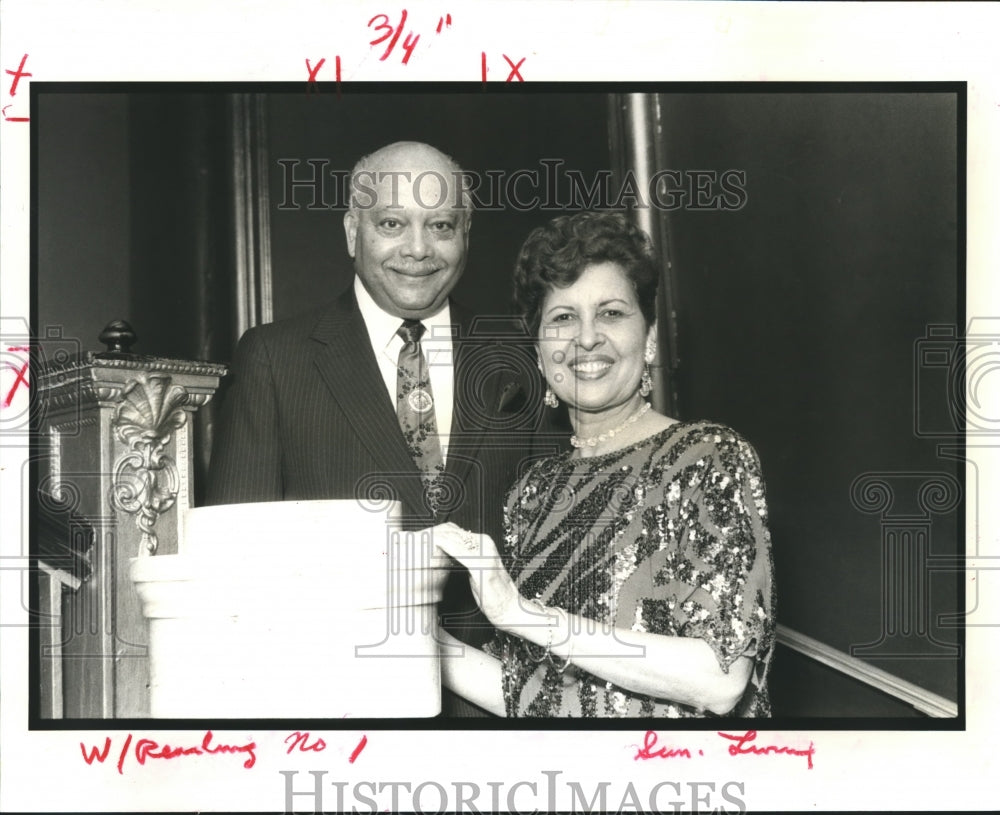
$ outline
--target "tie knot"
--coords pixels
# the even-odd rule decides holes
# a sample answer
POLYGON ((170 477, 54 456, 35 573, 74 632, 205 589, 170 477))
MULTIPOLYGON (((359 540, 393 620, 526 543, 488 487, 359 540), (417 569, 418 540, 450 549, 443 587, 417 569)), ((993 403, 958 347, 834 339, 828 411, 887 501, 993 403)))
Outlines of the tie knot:
POLYGON ((407 343, 415 344, 419 343, 425 331, 425 327, 419 320, 406 319, 402 324, 396 333, 407 343))

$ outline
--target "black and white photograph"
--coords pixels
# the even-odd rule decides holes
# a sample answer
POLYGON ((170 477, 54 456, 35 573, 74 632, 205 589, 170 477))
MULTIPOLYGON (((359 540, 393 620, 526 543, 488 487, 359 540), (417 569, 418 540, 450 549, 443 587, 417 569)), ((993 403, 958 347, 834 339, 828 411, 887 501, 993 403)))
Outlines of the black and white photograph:
POLYGON ((960 319, 959 126, 966 101, 960 85, 679 88, 550 86, 493 93, 450 87, 405 93, 347 86, 228 92, 204 88, 111 92, 37 89, 38 325, 55 326, 86 351, 45 371, 37 501, 55 552, 69 550, 80 566, 44 572, 43 583, 71 579, 39 667, 41 718, 277 718, 408 717, 599 718, 799 717, 958 718, 962 682, 957 569, 963 489, 959 461, 937 449, 958 433, 947 378, 954 375, 960 319), (301 659, 318 686, 290 694, 265 667, 301 659), (115 668, 73 657, 105 653, 115 668))
POLYGON ((27 133, 25 313, 3 310, 3 440, 20 490, 21 556, 16 644, 5 619, 4 678, 22 691, 19 729, 91 783, 127 779, 107 810, 234 806, 290 811, 748 810, 782 801, 823 807, 816 778, 833 785, 857 745, 885 744, 884 767, 907 766, 899 744, 938 744, 978 727, 967 696, 981 684, 966 649, 991 629, 987 589, 967 567, 980 532, 998 328, 987 307, 969 304, 983 213, 970 208, 983 160, 972 135, 983 94, 953 74, 690 78, 656 71, 632 79, 533 75, 534 50, 472 50, 471 69, 426 81, 400 81, 399 70, 433 57, 464 19, 457 9, 354 9, 368 62, 315 47, 295 56, 299 79, 49 76, 5 47, 2 61, 27 133), (511 754, 493 766, 474 761, 493 739, 511 754), (135 789, 146 779, 170 791, 162 802, 135 789), (362 73, 394 61, 394 74, 362 73))

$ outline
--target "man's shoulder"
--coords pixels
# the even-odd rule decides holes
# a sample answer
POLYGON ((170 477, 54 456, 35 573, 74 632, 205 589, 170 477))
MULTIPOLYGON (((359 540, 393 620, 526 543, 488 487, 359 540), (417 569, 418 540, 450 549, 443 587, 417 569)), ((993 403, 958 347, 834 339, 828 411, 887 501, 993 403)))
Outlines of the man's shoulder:
POLYGON ((271 347, 307 342, 311 337, 323 335, 328 328, 336 325, 351 315, 351 305, 343 294, 340 297, 308 311, 250 328, 244 333, 241 343, 253 345, 260 344, 271 347))
POLYGON ((319 323, 328 315, 335 314, 338 310, 334 303, 328 303, 323 306, 289 317, 258 325, 248 330, 246 334, 254 334, 269 339, 274 339, 299 336, 308 337, 319 323))

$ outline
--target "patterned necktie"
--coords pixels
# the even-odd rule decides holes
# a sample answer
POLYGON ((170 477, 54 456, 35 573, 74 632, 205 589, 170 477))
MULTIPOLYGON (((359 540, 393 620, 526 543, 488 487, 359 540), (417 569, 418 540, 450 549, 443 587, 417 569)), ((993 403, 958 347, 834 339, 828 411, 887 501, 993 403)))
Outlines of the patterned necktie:
POLYGON ((423 324, 415 320, 405 320, 396 333, 403 339, 404 343, 399 353, 397 364, 397 416, 403 436, 410 454, 422 475, 429 502, 433 508, 436 481, 444 469, 442 452, 436 426, 433 398, 427 364, 421 347, 420 340, 425 330, 423 324))

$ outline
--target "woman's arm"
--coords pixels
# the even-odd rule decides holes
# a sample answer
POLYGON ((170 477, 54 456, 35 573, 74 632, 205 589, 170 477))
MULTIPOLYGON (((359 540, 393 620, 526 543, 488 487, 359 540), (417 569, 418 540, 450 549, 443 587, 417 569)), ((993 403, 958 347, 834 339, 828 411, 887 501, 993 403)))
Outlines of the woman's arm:
POLYGON ((658 699, 666 699, 722 715, 732 710, 744 692, 753 664, 749 658, 739 658, 724 672, 709 644, 702 639, 638 632, 602 623, 528 600, 521 596, 502 564, 493 541, 486 535, 471 535, 450 523, 434 528, 434 543, 468 568, 472 577, 473 592, 484 613, 494 626, 549 650, 552 654, 623 688, 658 699))
POLYGON ((502 690, 502 674, 500 660, 472 646, 465 644, 443 629, 439 629, 439 635, 442 646, 441 667, 443 685, 457 694, 493 714, 502 717, 506 716, 506 712, 502 690))
POLYGON ((724 671, 710 645, 700 638, 662 635, 625 629, 529 601, 518 595, 516 600, 506 606, 491 622, 498 628, 549 650, 556 657, 629 691, 659 699, 666 699, 721 715, 733 709, 743 695, 753 664, 751 659, 741 656, 724 671))

